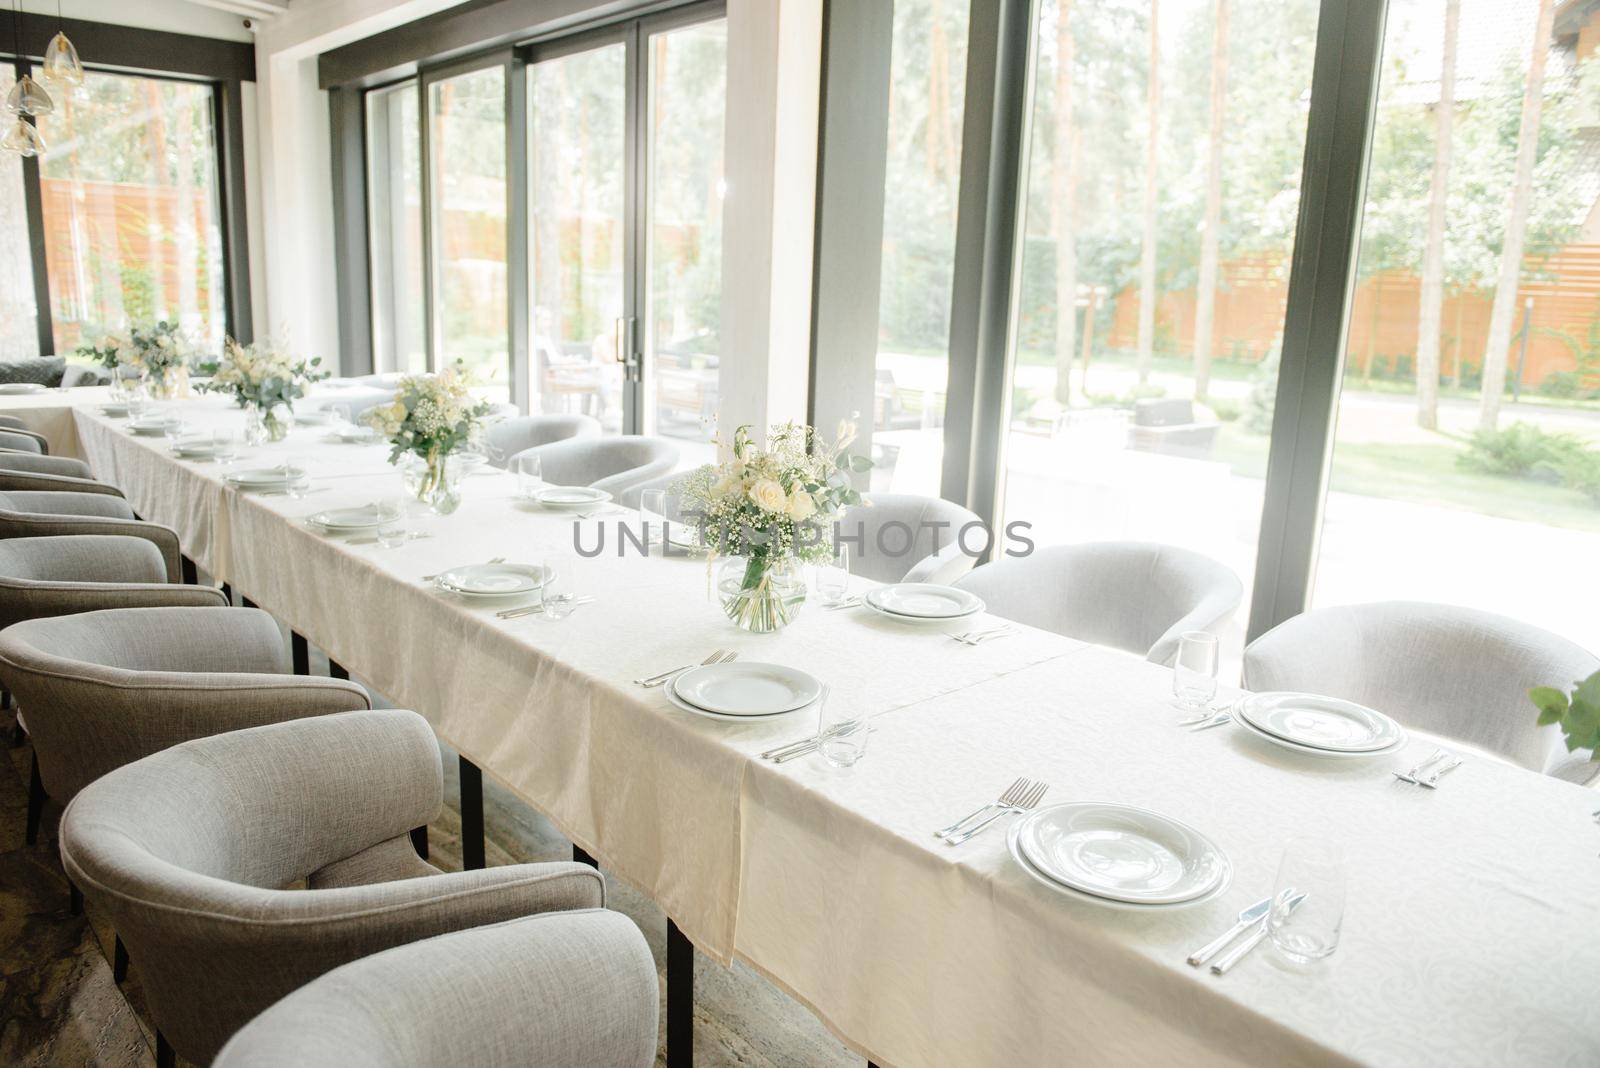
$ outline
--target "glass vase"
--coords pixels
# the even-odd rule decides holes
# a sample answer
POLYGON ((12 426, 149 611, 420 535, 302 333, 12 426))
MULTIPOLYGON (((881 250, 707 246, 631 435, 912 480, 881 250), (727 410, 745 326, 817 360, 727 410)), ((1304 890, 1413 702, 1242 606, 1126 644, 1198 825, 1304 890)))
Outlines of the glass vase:
POLYGON ((727 557, 717 567, 716 588, 723 609, 728 618, 744 629, 757 633, 770 633, 783 629, 797 617, 806 599, 807 587, 804 574, 797 561, 790 558, 774 561, 759 557, 727 557))
POLYGON ((259 447, 267 441, 267 433, 262 413, 259 408, 252 406, 246 409, 243 436, 244 443, 249 447, 259 447))
POLYGON ((294 425, 294 417, 291 409, 286 404, 276 404, 262 412, 261 420, 266 439, 270 442, 278 442, 284 440, 294 425))
POLYGON ((151 397, 158 400, 170 400, 189 396, 189 378, 187 366, 176 366, 150 375, 148 379, 148 390, 151 397))
POLYGON ((402 476, 407 492, 437 515, 448 515, 458 508, 461 500, 458 465, 453 463, 448 455, 431 453, 426 455, 409 454, 402 461, 402 476))

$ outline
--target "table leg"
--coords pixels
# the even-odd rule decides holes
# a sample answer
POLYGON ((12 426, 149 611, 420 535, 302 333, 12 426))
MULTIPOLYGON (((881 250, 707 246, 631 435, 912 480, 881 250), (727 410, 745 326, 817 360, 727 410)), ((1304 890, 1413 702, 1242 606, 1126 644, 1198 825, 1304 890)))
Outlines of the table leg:
POLYGON ((485 836, 483 812, 482 772, 480 768, 463 756, 459 760, 459 786, 461 821, 461 841, 463 868, 467 870, 482 869, 485 865, 485 836))
POLYGON ((241 594, 239 599, 241 606, 246 608, 257 609, 259 606, 248 597, 241 594))
POLYGON ((177 1062, 175 1052, 163 1034, 158 1030, 156 1034, 156 1062, 157 1068, 175 1068, 177 1062))
POLYGON ((331 678, 346 680, 350 679, 349 671, 342 665, 330 658, 329 665, 329 674, 331 678))
POLYGON ((234 603, 233 600, 231 585, 227 582, 223 582, 220 587, 226 602, 231 605, 234 603))
POLYGON ((308 641, 304 636, 295 631, 291 631, 291 648, 294 674, 305 676, 310 674, 310 658, 308 641))
POLYGON ((667 1068, 692 1068, 694 1058, 693 1035, 694 998, 694 948, 692 942, 684 936, 670 917, 667 924, 667 1068))
POLYGON ((119 985, 126 979, 129 962, 128 954, 125 946, 119 935, 115 937, 113 961, 113 977, 114 983, 119 985))
POLYGON ((428 827, 425 825, 411 829, 410 834, 414 848, 419 857, 424 860, 429 859, 429 846, 428 827))
POLYGON ((600 867, 598 861, 579 846, 574 844, 572 848, 572 856, 574 862, 585 864, 596 868, 600 867))

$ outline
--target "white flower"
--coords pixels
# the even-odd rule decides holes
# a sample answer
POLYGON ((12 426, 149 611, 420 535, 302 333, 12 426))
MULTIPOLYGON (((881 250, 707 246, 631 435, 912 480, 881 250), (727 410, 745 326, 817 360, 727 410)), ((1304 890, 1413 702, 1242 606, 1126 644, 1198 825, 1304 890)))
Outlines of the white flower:
POLYGON ((788 501, 787 510, 790 517, 797 521, 804 521, 814 514, 816 510, 816 504, 811 494, 802 489, 797 488, 788 501))
POLYGON ((780 483, 771 479, 759 479, 750 488, 748 492, 749 499, 765 512, 782 513, 788 508, 788 498, 780 483))

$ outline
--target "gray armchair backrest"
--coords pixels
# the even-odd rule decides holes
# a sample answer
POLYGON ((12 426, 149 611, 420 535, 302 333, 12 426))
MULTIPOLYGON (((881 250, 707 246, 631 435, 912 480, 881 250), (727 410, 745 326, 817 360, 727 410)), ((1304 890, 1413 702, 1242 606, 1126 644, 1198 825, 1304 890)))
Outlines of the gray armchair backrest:
POLYGON ((1558 726, 1540 727, 1526 692, 1537 685, 1568 689, 1600 668, 1600 657, 1553 633, 1507 617, 1458 606, 1398 601, 1323 608, 1291 618, 1256 639, 1244 650, 1243 683, 1250 690, 1312 692, 1354 701, 1382 711, 1405 725, 1449 736, 1500 754, 1525 767, 1582 783, 1595 778, 1586 750, 1569 755, 1558 726))
POLYGON ((88 465, 82 461, 68 457, 44 456, 33 450, 23 452, 0 452, 0 470, 23 473, 41 474, 87 480, 93 478, 88 465))
POLYGON ((63 816, 60 854, 69 879, 109 914, 139 970, 154 1021, 182 1058, 208 1064, 233 1032, 283 996, 341 964, 402 944, 551 909, 591 908, 603 905, 603 880, 591 867, 569 863, 509 866, 325 889, 284 889, 326 867, 395 842, 435 817, 443 804, 438 746, 427 723, 414 713, 390 709, 353 712, 235 731, 180 744, 121 768, 83 789, 63 816))
POLYGON ((994 614, 1072 637, 1142 655, 1154 663, 1169 665, 1176 654, 1179 639, 1185 631, 1212 629, 1227 619, 1239 605, 1243 591, 1241 581, 1225 566, 1190 550, 1155 543, 1133 542, 1096 542, 1042 548, 1025 557, 1008 557, 970 572, 954 584, 980 596, 994 614))
POLYGON ((280 630, 270 615, 257 610, 214 606, 122 608, 26 620, 0 631, 0 677, 25 705, 46 792, 63 801, 108 771, 186 740, 255 725, 368 707, 371 701, 360 686, 349 681, 292 675, 280 630))
POLYGON ((43 454, 49 453, 47 445, 41 436, 25 430, 5 428, 0 430, 0 448, 22 453, 43 454))
POLYGON ((112 378, 109 373, 98 368, 81 364, 68 364, 64 369, 60 385, 65 388, 70 388, 82 386, 95 386, 109 384, 112 378))
POLYGON ((379 405, 392 403, 396 394, 393 389, 348 389, 334 392, 316 402, 316 407, 324 409, 341 408, 345 409, 352 420, 358 421, 367 411, 379 405))
MULTIPOLYGON (((982 524, 976 515, 964 507, 939 498, 904 494, 870 494, 867 504, 847 510, 838 523, 838 532, 850 555, 850 572, 880 582, 928 582, 949 584, 971 570, 977 559, 963 551, 957 536, 967 524, 982 524)), ((974 529, 966 540, 974 552, 982 553, 987 543, 982 529, 974 529)))
MULTIPOLYGON (((114 518, 107 516, 17 512, 0 510, 0 542, 16 539, 101 536, 133 537, 147 541, 156 548, 165 563, 165 581, 182 582, 182 569, 180 545, 176 532, 162 525, 138 520, 114 518)), ((54 496, 124 502, 119 498, 78 494, 49 494, 41 496, 54 496)), ((85 548, 92 556, 95 546, 90 542, 85 548)))
MULTIPOLYGON (((568 486, 591 486, 619 496, 632 488, 673 471, 679 454, 675 445, 661 437, 626 436, 567 439, 523 451, 515 455, 538 455, 541 460, 542 478, 550 484, 568 486)), ((515 456, 508 466, 514 468, 515 456)))
POLYGON ((0 492, 25 491, 94 493, 122 497, 121 490, 108 484, 96 481, 91 478, 67 476, 7 469, 0 464, 0 492))
POLYGON ((214 1068, 266 1068, 290 1064, 305 1068, 511 1068, 646 1068, 654 1062, 658 1021, 658 981, 647 943, 633 921, 615 912, 584 910, 533 916, 440 936, 386 951, 337 968, 273 1005, 234 1036, 214 1063, 214 1068))
POLYGON ((113 495, 66 491, 29 491, 0 492, 0 510, 17 513, 62 516, 93 516, 134 521, 135 515, 125 499, 113 495))
POLYGON ((591 417, 577 414, 526 415, 507 419, 489 427, 484 436, 484 446, 491 463, 505 468, 511 457, 528 449, 567 439, 598 436, 602 430, 599 422, 591 417))
POLYGON ((20 430, 24 431, 29 430, 28 424, 23 420, 16 416, 6 415, 0 414, 0 427, 9 430, 20 430))

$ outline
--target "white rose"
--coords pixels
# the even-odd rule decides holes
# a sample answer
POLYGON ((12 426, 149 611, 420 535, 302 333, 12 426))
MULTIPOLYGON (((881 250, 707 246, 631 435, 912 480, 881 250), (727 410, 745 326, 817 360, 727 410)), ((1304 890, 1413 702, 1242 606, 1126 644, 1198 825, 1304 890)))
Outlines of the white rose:
POLYGON ((816 503, 810 494, 802 489, 797 489, 788 501, 788 513, 795 521, 804 521, 814 514, 816 510, 816 503))
POLYGON ((748 492, 749 499, 765 512, 780 513, 785 511, 788 505, 788 498, 780 484, 773 479, 760 479, 751 486, 748 492))

